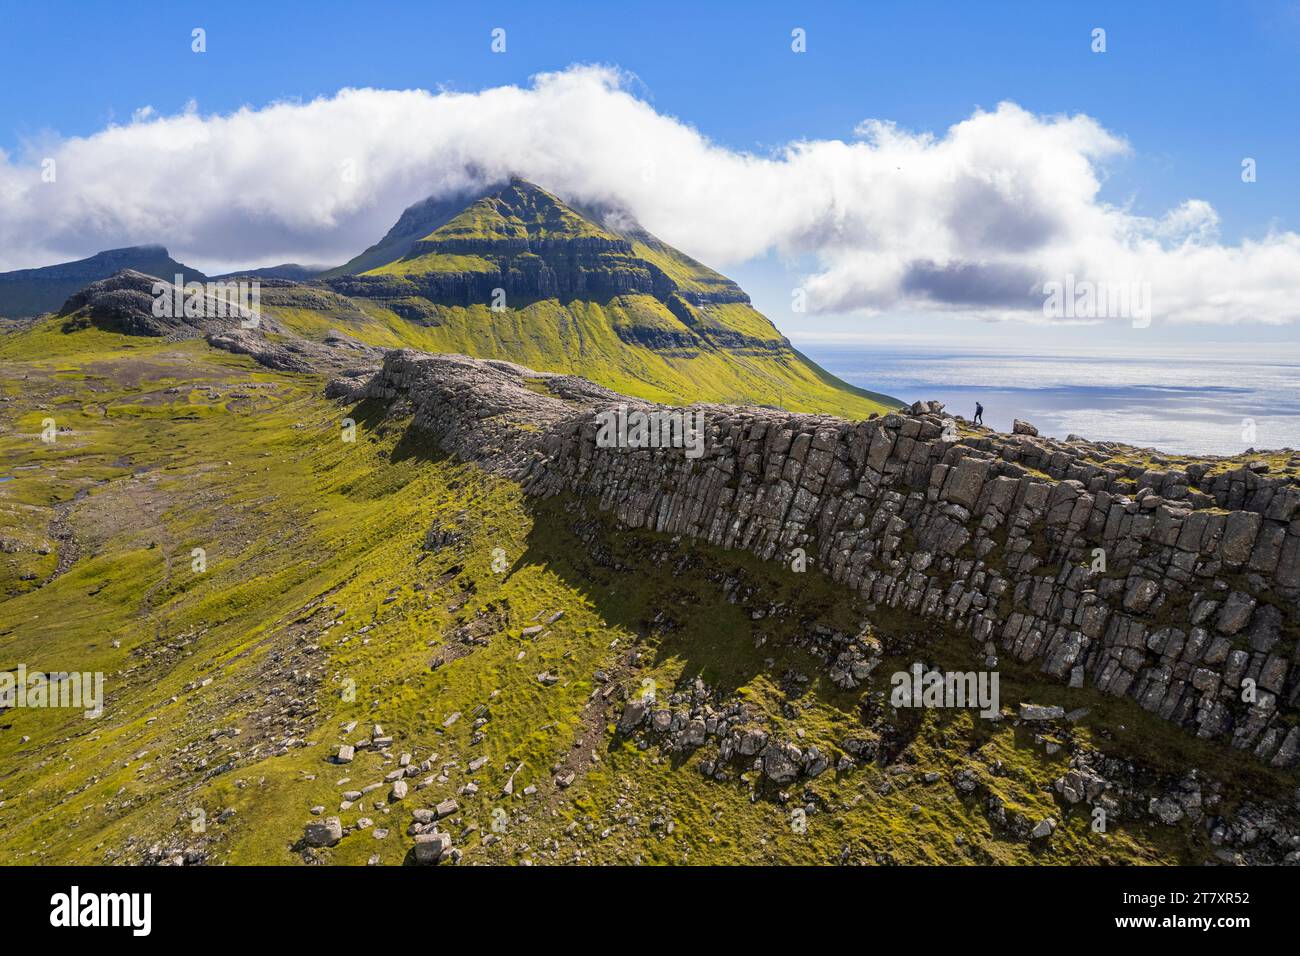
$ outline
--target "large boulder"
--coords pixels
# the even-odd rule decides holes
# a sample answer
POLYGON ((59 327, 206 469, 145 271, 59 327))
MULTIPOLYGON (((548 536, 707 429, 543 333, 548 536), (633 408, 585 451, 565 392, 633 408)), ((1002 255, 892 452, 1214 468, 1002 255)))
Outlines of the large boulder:
POLYGON ((1063 707, 1052 705, 1042 705, 1030 703, 1021 703, 1019 709, 1020 720, 1037 722, 1054 720, 1063 718, 1065 713, 1063 707))
POLYGON ((304 831, 304 839, 308 846, 315 847, 332 847, 341 841, 343 833, 340 817, 329 817, 322 821, 313 821, 307 824, 304 831))
POLYGON ((422 865, 436 864, 451 847, 452 843, 450 834, 445 832, 422 833, 415 837, 414 856, 415 862, 422 865))
POLYGON ((767 734, 757 727, 735 732, 735 741, 736 751, 743 756, 754 756, 760 753, 767 744, 767 734))
POLYGON ((989 471, 988 463, 975 458, 966 458, 950 471, 944 489, 944 498, 968 509, 974 508, 989 471))
POLYGON ((629 733, 643 723, 648 712, 650 700, 638 697, 629 699, 626 703, 618 723, 618 731, 623 734, 629 733))
POLYGON ((1250 512, 1235 511, 1227 516, 1222 539, 1219 548, 1220 557, 1229 565, 1238 566, 1244 564, 1251 556, 1261 525, 1261 515, 1250 512))
POLYGON ((775 741, 768 744, 762 752, 764 776, 778 784, 790 783, 799 777, 803 756, 799 749, 791 743, 775 741))
POLYGON ((1091 803, 1104 792, 1107 784, 1105 779, 1086 769, 1073 768, 1055 781, 1054 786, 1068 804, 1075 804, 1085 801, 1091 803))
POLYGON ((1257 603, 1254 598, 1242 592, 1233 591, 1229 595, 1216 617, 1215 624, 1219 631, 1225 634, 1233 635, 1245 628, 1257 603))

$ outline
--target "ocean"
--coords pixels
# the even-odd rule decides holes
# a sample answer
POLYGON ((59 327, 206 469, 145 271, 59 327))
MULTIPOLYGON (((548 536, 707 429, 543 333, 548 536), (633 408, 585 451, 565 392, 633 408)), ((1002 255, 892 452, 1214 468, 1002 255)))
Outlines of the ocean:
POLYGON ((855 385, 890 394, 905 401, 938 400, 967 419, 973 417, 976 399, 983 403, 985 424, 1009 432, 1013 419, 1028 420, 1044 434, 1063 439, 1071 432, 1092 440, 1112 440, 1173 453, 1232 455, 1249 449, 1300 448, 1300 360, 1287 355, 1245 358, 1136 357, 1112 353, 1065 356, 990 351, 796 342, 796 346, 825 369, 855 385))

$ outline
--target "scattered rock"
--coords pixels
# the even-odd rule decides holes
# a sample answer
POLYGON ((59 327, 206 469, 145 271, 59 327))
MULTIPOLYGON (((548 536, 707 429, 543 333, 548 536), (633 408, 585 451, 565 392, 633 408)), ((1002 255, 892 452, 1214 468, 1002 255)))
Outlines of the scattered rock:
POLYGON ((1019 716, 1022 721, 1048 721, 1060 719, 1066 715, 1063 707, 1052 705, 1043 705, 1028 703, 1021 703, 1019 709, 1019 716))
POLYGON ((307 824, 304 830, 304 839, 308 846, 315 847, 332 847, 341 841, 343 834, 342 824, 339 817, 329 817, 322 821, 314 821, 307 824))

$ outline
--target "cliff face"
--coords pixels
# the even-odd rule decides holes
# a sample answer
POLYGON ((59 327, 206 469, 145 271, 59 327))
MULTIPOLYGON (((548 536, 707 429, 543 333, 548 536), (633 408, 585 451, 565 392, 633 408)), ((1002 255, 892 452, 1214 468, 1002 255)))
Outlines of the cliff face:
POLYGON ((1298 614, 1300 595, 1300 487, 1245 467, 1211 475, 1211 466, 1159 472, 1106 464, 1102 446, 1019 435, 944 433, 945 419, 936 405, 860 422, 752 408, 703 405, 707 436, 704 457, 691 460, 679 449, 598 448, 596 415, 620 402, 649 411, 655 407, 567 377, 547 377, 507 364, 393 351, 368 386, 335 386, 335 395, 410 400, 417 426, 432 432, 448 451, 513 477, 534 495, 569 494, 589 499, 627 525, 698 538, 786 563, 802 548, 812 566, 876 604, 940 619, 971 636, 981 654, 1001 651, 1064 681, 1123 696, 1203 737, 1221 739, 1279 768, 1300 765, 1298 614))
POLYGON ((495 289, 503 289, 508 301, 531 301, 539 299, 604 298, 628 294, 646 294, 665 299, 674 289, 673 283, 662 272, 632 257, 628 244, 591 239, 566 243, 533 243, 539 248, 529 248, 526 240, 465 240, 438 244, 438 255, 472 257, 492 264, 488 268, 433 271, 403 275, 370 275, 341 277, 327 280, 328 287, 343 294, 382 300, 415 295, 443 304, 468 305, 492 301, 495 289))

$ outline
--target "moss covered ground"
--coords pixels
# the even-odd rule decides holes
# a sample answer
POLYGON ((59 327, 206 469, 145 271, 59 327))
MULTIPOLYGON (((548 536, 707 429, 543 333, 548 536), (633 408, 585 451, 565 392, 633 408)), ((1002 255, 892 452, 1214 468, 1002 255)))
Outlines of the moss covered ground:
MULTIPOLYGON (((1201 859, 1204 835, 1125 819, 1094 835, 1082 810, 1067 814, 1049 786, 1065 763, 1022 727, 930 711, 912 721, 887 759, 773 792, 742 767, 724 783, 698 773, 703 754, 664 754, 613 734, 618 695, 602 696, 606 685, 674 687, 695 678, 758 709, 772 728, 832 755, 879 710, 880 682, 843 692, 799 642, 810 620, 853 629, 863 614, 848 594, 825 580, 739 554, 619 529, 571 501, 527 502, 515 485, 435 454, 421 437, 368 403, 351 409, 323 400, 319 378, 274 373, 200 343, 126 338, 89 328, 67 334, 48 324, 1 337, 0 525, 0 668, 104 672, 108 699, 100 719, 61 709, 11 709, 0 714, 0 859, 13 863, 151 862, 190 847, 207 863, 405 863, 411 810, 455 797, 459 808, 444 821, 467 863, 1183 862, 1201 859), (951 779, 970 768, 1011 808, 1063 820, 1055 839, 1041 845, 1011 838, 990 823, 981 799, 960 796, 951 779), (428 765, 403 802, 387 803, 387 784, 340 811, 342 792, 385 780, 403 752, 428 765), (332 848, 305 852, 298 842, 315 806, 351 825, 373 821, 332 848), (374 723, 394 738, 390 756, 365 748, 346 766, 332 762, 335 745, 369 736, 374 723), (813 807, 802 833, 790 825, 793 806, 813 807), (54 442, 40 440, 46 418, 56 421, 54 442), (344 441, 343 418, 357 422, 355 441, 344 441), (566 769, 576 774, 567 790, 553 782, 566 769), (756 620, 754 606, 782 608, 756 620)), ((1267 774, 1132 707, 1004 668, 1002 697, 1091 709, 1072 731, 1079 743, 1120 754, 1162 754, 1170 773, 1193 763, 1230 782, 1229 799, 1281 786, 1267 774)), ((904 617, 882 616, 872 626, 964 668, 975 666, 969 641, 904 617)))

